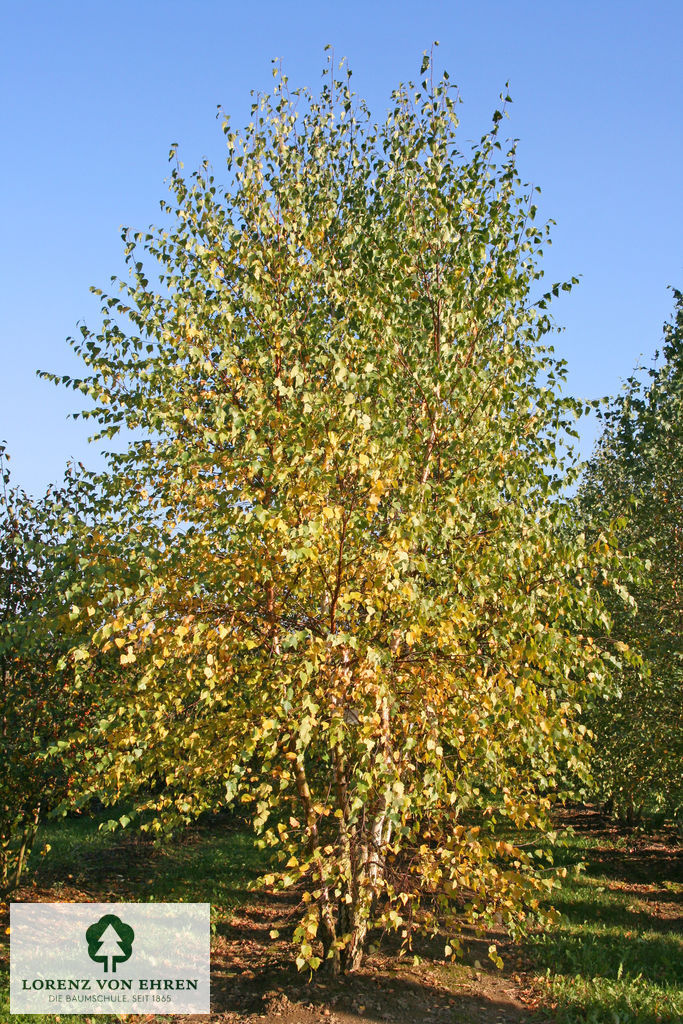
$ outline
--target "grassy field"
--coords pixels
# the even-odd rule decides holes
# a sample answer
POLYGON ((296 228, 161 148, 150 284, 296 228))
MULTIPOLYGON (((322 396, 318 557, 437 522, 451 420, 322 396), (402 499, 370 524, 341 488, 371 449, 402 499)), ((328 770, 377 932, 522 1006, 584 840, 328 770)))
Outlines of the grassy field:
MULTIPOLYGON (((199 826, 187 834, 183 840, 155 846, 128 833, 105 833, 98 830, 99 821, 84 817, 48 823, 41 829, 22 889, 12 894, 12 900, 49 901, 211 902, 212 934, 232 913, 251 898, 247 887, 265 868, 249 831, 215 822, 210 828, 199 826)), ((0 1021, 4 1024, 52 1024, 61 1018, 54 1015, 9 1015, 7 927, 9 923, 6 903, 2 908, 2 950, 0 954, 0 1021)))
MULTIPOLYGON (((265 1020, 285 1024, 392 1020, 407 1024, 425 1021, 477 1022, 481 1024, 556 1021, 560 1024, 656 1024, 683 1021, 683 881, 679 847, 673 834, 620 831, 589 808, 564 813, 560 823, 567 842, 560 855, 569 872, 554 901, 563 918, 552 930, 532 934, 524 945, 513 947, 496 935, 505 957, 504 970, 496 971, 481 951, 487 943, 472 941, 464 961, 454 966, 439 960, 441 946, 425 947, 421 966, 397 960, 388 949, 377 951, 358 977, 337 983, 318 975, 311 982, 291 968, 288 941, 296 899, 252 891, 248 887, 266 866, 254 848, 250 834, 226 817, 195 827, 181 840, 157 848, 127 833, 109 835, 98 832, 96 820, 82 818, 47 824, 42 830, 23 886, 12 899, 38 901, 198 901, 212 904, 212 1020, 230 1022, 265 1020), (281 932, 277 940, 269 938, 273 926, 281 932)), ((8 1024, 52 1024, 59 1016, 10 1016, 7 991, 8 954, 7 909, 4 905, 2 927, 0 1019, 8 1024)))
POLYGON ((606 1022, 618 1024, 683 1020, 683 867, 680 848, 672 835, 623 831, 593 812, 583 810, 567 816, 576 832, 569 839, 563 858, 571 870, 553 904, 563 916, 560 925, 550 932, 533 936, 527 950, 535 975, 557 1007, 558 1022, 606 1022), (575 876, 572 868, 583 860, 587 869, 575 876))

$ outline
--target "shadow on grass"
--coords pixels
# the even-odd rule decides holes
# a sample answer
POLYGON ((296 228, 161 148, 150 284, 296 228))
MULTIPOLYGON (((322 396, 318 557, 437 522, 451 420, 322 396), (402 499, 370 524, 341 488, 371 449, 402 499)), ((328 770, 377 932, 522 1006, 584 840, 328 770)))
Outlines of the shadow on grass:
POLYGON ((679 937, 673 932, 669 935, 633 934, 629 937, 612 929, 602 932, 589 931, 571 932, 561 929, 555 933, 540 937, 533 945, 535 958, 542 968, 550 968, 556 973, 574 976, 578 973, 588 979, 599 977, 614 979, 643 979, 658 984, 683 985, 683 964, 679 937))
POLYGON ((585 1022, 596 1024, 659 1024, 683 1021, 683 936, 677 906, 681 900, 681 857, 673 834, 661 832, 648 837, 633 830, 621 830, 598 813, 588 810, 576 814, 564 813, 564 822, 576 830, 565 853, 573 852, 575 862, 584 860, 587 872, 577 880, 567 880, 553 903, 562 914, 562 922, 545 933, 531 936, 524 947, 537 975, 545 979, 552 998, 557 1002, 556 1017, 558 1024, 585 1022))
POLYGON ((121 899, 164 901, 182 897, 184 901, 209 902, 223 910, 238 905, 251 897, 247 885, 266 870, 267 860, 254 846, 252 835, 230 823, 220 822, 210 825, 198 825, 173 841, 154 842, 133 832, 119 832, 113 835, 98 830, 98 821, 90 818, 48 824, 42 831, 29 864, 29 876, 37 886, 58 889, 62 886, 81 888, 100 898, 107 893, 121 899), (41 856, 47 842, 50 846, 49 853, 41 856))
MULTIPOLYGON (((633 910, 614 904, 600 904, 588 899, 575 899, 562 905, 555 903, 556 908, 561 911, 566 922, 579 925, 613 925, 628 931, 655 932, 665 934, 681 932, 681 918, 657 917, 645 910, 633 910)), ((667 896, 659 896, 658 902, 675 902, 667 896)), ((642 899, 641 893, 637 899, 642 899)))
POLYGON ((602 847, 589 849, 586 859, 586 865, 589 872, 594 875, 599 874, 605 878, 633 883, 671 882, 676 883, 683 883, 683 857, 680 852, 673 848, 638 849, 625 852, 602 847))

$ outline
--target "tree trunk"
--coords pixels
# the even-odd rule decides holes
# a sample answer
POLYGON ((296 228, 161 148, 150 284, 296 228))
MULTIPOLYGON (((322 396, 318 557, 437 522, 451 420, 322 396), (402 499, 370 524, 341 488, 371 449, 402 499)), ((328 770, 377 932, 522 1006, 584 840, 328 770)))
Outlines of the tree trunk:
POLYGON ((18 887, 23 870, 26 857, 31 852, 36 835, 40 816, 41 804, 39 803, 34 812, 33 820, 25 825, 15 867, 13 882, 13 888, 18 887))

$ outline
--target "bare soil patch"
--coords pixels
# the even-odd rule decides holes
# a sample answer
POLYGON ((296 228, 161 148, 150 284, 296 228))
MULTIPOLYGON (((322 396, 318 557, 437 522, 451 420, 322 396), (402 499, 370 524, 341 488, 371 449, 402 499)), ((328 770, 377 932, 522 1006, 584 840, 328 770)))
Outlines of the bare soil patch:
MULTIPOLYGON (((167 1020, 183 1024, 208 1021, 232 1024, 347 1024, 391 1022, 395 1024, 550 1024, 554 1015, 529 953, 499 932, 483 937, 468 935, 465 958, 455 965, 442 959, 444 946, 437 939, 414 950, 423 958, 421 964, 398 956, 387 944, 367 959, 361 972, 336 980, 320 972, 313 976, 299 973, 292 963, 290 938, 294 924, 297 895, 245 892, 245 903, 219 920, 212 944, 212 1012, 209 1017, 130 1017, 130 1021, 167 1020), (487 958, 487 947, 494 940, 504 960, 504 970, 497 970, 487 958)), ((683 877, 680 843, 675 832, 662 830, 651 836, 620 827, 591 807, 562 810, 558 816, 558 828, 571 827, 591 838, 588 868, 606 877, 609 888, 630 895, 634 933, 645 920, 667 931, 681 928, 681 897, 677 884, 683 877)), ((55 881, 47 875, 41 884, 26 885, 12 895, 13 901, 75 902, 146 899, 157 859, 153 847, 133 839, 85 857, 70 876, 55 881)), ((8 904, 0 906, 0 960, 7 960, 8 904)), ((192 838, 188 837, 188 871, 191 867, 192 838)))

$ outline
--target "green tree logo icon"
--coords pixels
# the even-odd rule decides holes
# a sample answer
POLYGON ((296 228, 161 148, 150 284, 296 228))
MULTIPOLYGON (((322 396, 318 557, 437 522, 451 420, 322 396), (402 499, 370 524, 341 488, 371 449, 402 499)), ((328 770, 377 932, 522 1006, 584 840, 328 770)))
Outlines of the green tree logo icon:
POLYGON ((127 961, 131 956, 134 937, 134 930, 114 915, 106 914, 86 930, 86 940, 88 944, 88 953, 91 960, 104 964, 104 971, 115 973, 117 964, 127 961))

